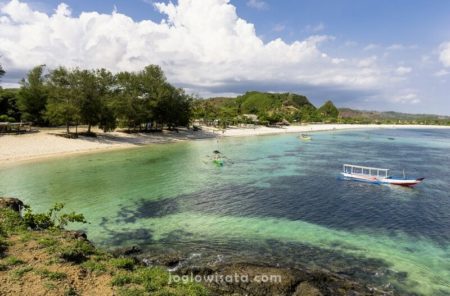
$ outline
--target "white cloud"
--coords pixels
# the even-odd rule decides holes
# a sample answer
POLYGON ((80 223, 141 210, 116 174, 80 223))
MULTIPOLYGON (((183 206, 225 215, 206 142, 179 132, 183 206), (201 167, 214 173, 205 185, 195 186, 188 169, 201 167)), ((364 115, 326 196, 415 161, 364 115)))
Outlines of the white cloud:
POLYGON ((446 67, 450 67, 450 42, 445 42, 447 43, 442 43, 439 48, 439 58, 442 64, 446 67))
POLYGON ((394 71, 399 75, 404 75, 408 74, 412 72, 412 68, 408 67, 401 66, 399 67, 394 71))
POLYGON ((411 90, 405 90, 400 94, 394 97, 394 101, 403 104, 416 104, 420 103, 420 99, 417 98, 417 94, 413 91, 411 92, 407 92, 411 90))
POLYGON ((418 46, 416 45, 406 45, 398 43, 396 43, 386 47, 387 50, 392 50, 390 51, 399 50, 412 50, 418 48, 418 46))
POLYGON ((380 46, 376 44, 369 44, 362 50, 367 51, 369 51, 379 48, 380 46))
POLYGON ((323 31, 325 28, 325 26, 322 22, 316 25, 310 25, 306 26, 305 31, 309 33, 317 33, 323 31))
POLYGON ((259 10, 265 10, 269 8, 268 4, 264 1, 260 0, 248 0, 246 4, 250 7, 259 10))
POLYGON ((354 47, 358 45, 358 42, 354 41, 346 41, 344 45, 347 47, 354 47))
POLYGON ((447 75, 450 74, 450 71, 442 69, 440 70, 435 73, 434 72, 434 76, 438 77, 442 77, 447 75))
POLYGON ((229 85, 243 85, 247 81, 261 86, 267 83, 297 86, 325 86, 340 89, 369 92, 382 91, 396 72, 380 65, 375 58, 360 59, 331 56, 320 49, 322 43, 333 40, 330 36, 313 35, 308 38, 290 43, 277 39, 266 42, 256 35, 254 25, 238 17, 235 7, 226 0, 179 0, 177 4, 169 3, 155 3, 155 7, 166 17, 160 24, 149 20, 137 22, 125 15, 115 11, 110 14, 100 14, 96 12, 84 12, 77 16, 72 15, 67 5, 61 3, 54 12, 49 14, 38 12, 18 0, 12 0, 0 9, 0 49, 1 63, 8 69, 23 71, 40 64, 47 64, 50 68, 60 65, 72 67, 93 68, 105 67, 113 71, 138 70, 149 64, 158 64, 162 67, 171 82, 201 94, 213 92, 238 92, 229 85))

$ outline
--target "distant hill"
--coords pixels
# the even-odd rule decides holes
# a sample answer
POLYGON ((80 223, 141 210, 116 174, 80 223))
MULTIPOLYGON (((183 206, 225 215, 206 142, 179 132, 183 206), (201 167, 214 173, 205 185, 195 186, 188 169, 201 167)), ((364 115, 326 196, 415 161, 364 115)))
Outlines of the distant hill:
POLYGON ((252 122, 256 116, 259 124, 267 124, 301 122, 316 122, 337 120, 338 111, 330 100, 324 108, 320 114, 316 107, 309 101, 307 97, 299 94, 291 93, 274 93, 251 91, 235 98, 225 98, 221 97, 195 101, 193 109, 193 117, 207 122, 220 121, 223 125, 252 122))
POLYGON ((202 100, 195 100, 193 106, 193 118, 202 120, 208 124, 217 124, 226 126, 232 124, 246 123, 255 122, 256 117, 259 124, 278 124, 307 122, 320 122, 329 123, 333 122, 346 123, 368 123, 401 124, 441 124, 450 125, 450 116, 442 116, 426 114, 411 114, 396 112, 385 112, 358 110, 347 108, 337 108, 332 101, 328 101, 318 108, 311 103, 306 96, 293 93, 271 93, 265 92, 251 91, 234 98, 219 97, 202 100))
POLYGON ((339 108, 339 118, 344 120, 348 119, 366 121, 374 122, 409 123, 445 124, 450 122, 450 116, 445 116, 429 114, 413 114, 390 111, 383 112, 375 111, 357 110, 349 108, 339 108))

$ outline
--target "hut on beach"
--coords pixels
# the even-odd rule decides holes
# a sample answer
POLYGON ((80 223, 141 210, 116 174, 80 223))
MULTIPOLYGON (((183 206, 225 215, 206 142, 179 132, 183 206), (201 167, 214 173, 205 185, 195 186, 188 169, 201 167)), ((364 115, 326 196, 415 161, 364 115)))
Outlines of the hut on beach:
POLYGON ((30 122, 20 122, 16 123, 6 122, 0 122, 0 134, 9 133, 13 133, 18 134, 22 133, 29 132, 31 131, 32 123, 30 122))

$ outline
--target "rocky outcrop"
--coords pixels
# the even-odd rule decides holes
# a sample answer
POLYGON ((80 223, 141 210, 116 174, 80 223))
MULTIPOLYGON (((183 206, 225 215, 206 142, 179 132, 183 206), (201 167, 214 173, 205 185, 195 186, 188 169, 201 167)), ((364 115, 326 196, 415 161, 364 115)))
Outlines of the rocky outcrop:
POLYGON ((130 246, 128 247, 118 248, 111 251, 112 255, 116 257, 118 257, 136 255, 142 252, 141 248, 138 246, 130 246))
POLYGON ((0 209, 3 208, 9 208, 17 212, 21 212, 19 211, 24 207, 24 203, 20 200, 16 198, 0 197, 0 209))
POLYGON ((212 267, 188 267, 179 269, 177 274, 194 277, 198 275, 202 277, 202 281, 214 295, 242 295, 255 296, 264 295, 297 296, 354 295, 387 295, 382 292, 378 293, 369 290, 363 285, 346 278, 327 271, 314 271, 298 269, 286 268, 241 263, 239 264, 228 264, 212 267))

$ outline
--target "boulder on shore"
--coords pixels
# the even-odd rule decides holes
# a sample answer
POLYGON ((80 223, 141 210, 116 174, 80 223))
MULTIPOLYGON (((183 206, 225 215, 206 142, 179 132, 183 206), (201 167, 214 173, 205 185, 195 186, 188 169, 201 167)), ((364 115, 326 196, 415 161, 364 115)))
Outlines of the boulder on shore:
POLYGON ((0 209, 3 208, 8 208, 13 210, 17 212, 21 212, 19 211, 24 207, 24 203, 20 200, 16 198, 0 197, 0 209))

